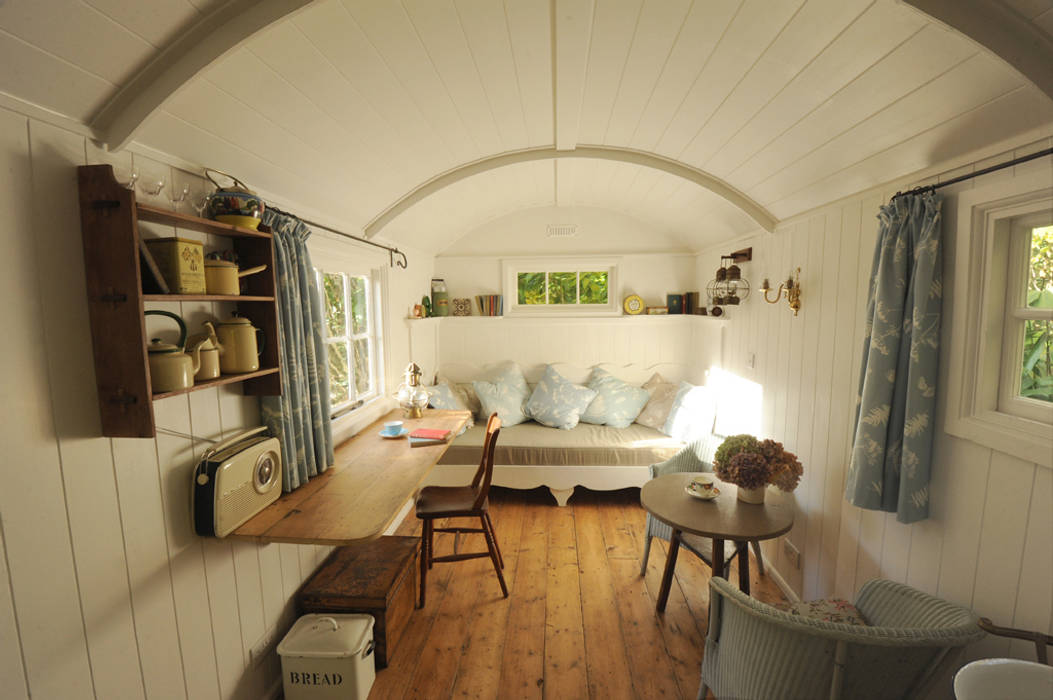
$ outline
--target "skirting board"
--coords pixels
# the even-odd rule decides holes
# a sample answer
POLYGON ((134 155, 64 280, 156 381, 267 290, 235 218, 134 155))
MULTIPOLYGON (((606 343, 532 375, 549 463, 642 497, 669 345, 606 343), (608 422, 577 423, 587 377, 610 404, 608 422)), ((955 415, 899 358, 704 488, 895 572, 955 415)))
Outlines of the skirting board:
POLYGON ((801 603, 800 597, 796 594, 777 570, 770 559, 765 559, 765 573, 774 580, 776 584, 791 603, 801 603))

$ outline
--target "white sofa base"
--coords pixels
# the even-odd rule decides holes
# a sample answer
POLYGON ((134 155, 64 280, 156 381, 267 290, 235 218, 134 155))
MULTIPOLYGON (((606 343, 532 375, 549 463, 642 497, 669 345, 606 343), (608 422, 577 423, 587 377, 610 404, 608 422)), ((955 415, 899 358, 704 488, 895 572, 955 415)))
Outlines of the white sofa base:
MULTIPOLYGON (((549 467, 531 466, 495 465, 492 484, 496 486, 518 489, 531 489, 544 486, 549 489, 559 506, 565 506, 577 486, 604 491, 643 486, 650 478, 650 466, 553 466, 549 467)), ((440 465, 435 466, 425 480, 424 485, 453 486, 462 486, 470 483, 479 465, 440 465)))

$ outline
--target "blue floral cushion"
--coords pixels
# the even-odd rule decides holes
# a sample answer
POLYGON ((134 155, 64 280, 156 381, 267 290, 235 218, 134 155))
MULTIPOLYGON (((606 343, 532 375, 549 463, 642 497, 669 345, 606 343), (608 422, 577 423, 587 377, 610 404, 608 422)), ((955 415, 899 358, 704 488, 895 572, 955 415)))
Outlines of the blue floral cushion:
POLYGON ((578 424, 580 416, 597 395, 596 391, 587 387, 574 384, 563 377, 549 364, 526 404, 526 414, 537 422, 550 427, 568 430, 573 428, 578 424))
POLYGON ((712 394, 707 387, 692 385, 686 382, 680 382, 670 413, 661 431, 669 436, 682 441, 691 441, 702 437, 712 432, 715 416, 715 405, 712 394))
MULTIPOLYGON (((444 381, 432 386, 425 388, 429 396, 429 405, 433 408, 447 410, 470 410, 464 396, 458 389, 447 382, 444 381)), ((465 429, 472 427, 474 424, 474 417, 469 417, 465 429)))
POLYGON ((513 362, 507 362, 499 366, 493 374, 490 381, 473 381, 472 386, 479 399, 481 405, 480 416, 488 416, 496 411, 504 426, 515 425, 526 421, 528 417, 524 412, 524 405, 530 394, 526 381, 518 365, 513 362))
POLYGON ((646 390, 629 384, 600 368, 594 368, 586 385, 598 393, 581 417, 581 421, 596 424, 604 424, 618 428, 625 428, 632 424, 650 399, 650 393, 646 390))

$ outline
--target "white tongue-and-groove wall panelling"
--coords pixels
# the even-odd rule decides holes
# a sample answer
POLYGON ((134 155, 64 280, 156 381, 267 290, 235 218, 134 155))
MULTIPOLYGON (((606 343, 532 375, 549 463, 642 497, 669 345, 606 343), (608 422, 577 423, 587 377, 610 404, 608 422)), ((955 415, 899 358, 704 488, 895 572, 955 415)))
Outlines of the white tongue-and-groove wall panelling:
MULTIPOLYGON (((209 443, 259 424, 258 401, 234 387, 212 388, 155 402, 157 424, 193 437, 158 436, 155 440, 100 437, 83 265, 75 165, 110 161, 125 177, 134 163, 144 178, 149 172, 187 179, 200 191, 207 183, 163 164, 128 152, 106 153, 78 135, 0 108, 0 232, 6 253, 0 263, 0 286, 4 300, 0 399, 7 408, 0 432, 8 452, 0 467, 0 662, 4 698, 153 698, 257 700, 274 694, 281 680, 272 646, 263 664, 250 663, 250 650, 285 629, 293 614, 290 598, 331 549, 318 546, 264 545, 199 538, 189 528, 189 492, 191 468, 209 443)), ((154 305, 184 315, 194 328, 205 317, 229 314, 229 305, 170 302, 154 305)), ((173 235, 175 229, 144 225, 144 234, 173 235)), ((163 194, 153 199, 139 192, 138 198, 171 208, 163 194)), ((408 341, 403 337, 399 357, 406 356, 408 341)))
MULTIPOLYGON (((763 386, 762 430, 800 456, 805 474, 795 493, 784 496, 773 490, 771 496, 796 502, 797 518, 788 538, 801 553, 801 570, 794 567, 778 540, 764 543, 765 555, 803 600, 834 596, 850 600, 864 582, 876 576, 896 580, 970 608, 1002 625, 1053 633, 1050 586, 1053 576, 1053 554, 1048 541, 1053 528, 1053 473, 1047 468, 947 434, 943 429, 945 391, 938 394, 929 519, 907 526, 896 521, 894 514, 859 509, 844 501, 843 489, 855 409, 864 315, 880 206, 896 192, 918 183, 900 183, 854 196, 780 223, 774 235, 761 234, 730 247, 753 246, 754 260, 741 265, 755 295, 727 316, 723 357, 725 369, 763 386), (797 266, 801 266, 802 308, 794 318, 784 298, 774 305, 765 303, 756 289, 765 276, 776 286, 797 266)), ((942 189, 944 233, 944 291, 940 386, 946 386, 952 317, 958 192, 1044 170, 1053 172, 1053 158, 1047 157, 942 189)), ((990 636, 967 650, 966 659, 1011 655, 1034 661, 1034 645, 990 636)), ((944 180, 1051 147, 1050 138, 942 174, 944 180)), ((699 255, 699 277, 710 275, 726 246, 699 255)))

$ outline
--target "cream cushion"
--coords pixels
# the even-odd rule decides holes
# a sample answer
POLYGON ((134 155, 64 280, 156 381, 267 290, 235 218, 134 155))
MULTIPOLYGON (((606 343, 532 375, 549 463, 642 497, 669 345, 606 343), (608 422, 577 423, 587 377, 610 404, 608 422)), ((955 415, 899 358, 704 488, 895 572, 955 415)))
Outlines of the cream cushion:
POLYGON ((664 428, 672 408, 677 392, 677 385, 667 382, 659 373, 655 373, 642 387, 651 394, 651 398, 636 419, 636 423, 659 431, 664 428))

